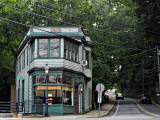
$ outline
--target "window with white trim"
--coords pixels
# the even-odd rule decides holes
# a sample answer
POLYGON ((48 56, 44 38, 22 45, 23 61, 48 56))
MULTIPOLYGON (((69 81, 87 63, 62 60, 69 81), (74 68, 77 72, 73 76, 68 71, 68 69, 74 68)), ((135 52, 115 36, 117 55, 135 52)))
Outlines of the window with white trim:
POLYGON ((69 60, 76 61, 74 62, 79 62, 79 45, 75 43, 70 41, 64 40, 64 58, 68 59, 69 60))

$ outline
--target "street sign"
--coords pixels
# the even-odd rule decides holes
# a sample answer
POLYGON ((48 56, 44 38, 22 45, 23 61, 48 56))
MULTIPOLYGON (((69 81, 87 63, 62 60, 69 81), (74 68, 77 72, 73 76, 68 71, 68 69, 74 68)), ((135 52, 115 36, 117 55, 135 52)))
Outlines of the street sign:
POLYGON ((105 88, 103 84, 101 83, 100 83, 96 86, 96 90, 99 92, 103 92, 105 88))
POLYGON ((99 109, 98 116, 100 116, 100 103, 102 103, 102 93, 105 89, 104 85, 101 83, 100 83, 96 86, 96 90, 98 91, 98 97, 99 109))
POLYGON ((99 83, 96 87, 97 92, 98 90, 98 103, 102 103, 102 92, 103 92, 105 88, 103 84, 101 83, 99 83))
POLYGON ((23 79, 23 77, 17 76, 17 79, 23 79))

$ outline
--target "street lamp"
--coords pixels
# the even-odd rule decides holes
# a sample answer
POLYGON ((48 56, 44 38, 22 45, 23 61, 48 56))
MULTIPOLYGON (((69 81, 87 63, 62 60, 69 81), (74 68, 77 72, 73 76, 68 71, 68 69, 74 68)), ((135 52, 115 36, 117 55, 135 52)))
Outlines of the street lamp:
POLYGON ((48 116, 48 79, 49 67, 47 63, 45 67, 44 70, 45 68, 46 80, 46 105, 45 108, 46 106, 45 116, 48 116))

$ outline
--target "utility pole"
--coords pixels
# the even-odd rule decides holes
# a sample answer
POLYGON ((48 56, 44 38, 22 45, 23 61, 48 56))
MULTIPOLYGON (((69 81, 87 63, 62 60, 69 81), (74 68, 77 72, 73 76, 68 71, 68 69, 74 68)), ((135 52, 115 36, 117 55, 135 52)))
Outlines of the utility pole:
POLYGON ((158 66, 158 70, 159 82, 159 90, 160 88, 160 73, 159 69, 160 67, 159 60, 159 56, 160 54, 158 46, 157 47, 157 56, 158 66))
MULTIPOLYGON (((144 71, 142 67, 143 79, 143 95, 144 93, 144 71)), ((144 59, 142 65, 143 63, 143 68, 144 66, 144 59)))

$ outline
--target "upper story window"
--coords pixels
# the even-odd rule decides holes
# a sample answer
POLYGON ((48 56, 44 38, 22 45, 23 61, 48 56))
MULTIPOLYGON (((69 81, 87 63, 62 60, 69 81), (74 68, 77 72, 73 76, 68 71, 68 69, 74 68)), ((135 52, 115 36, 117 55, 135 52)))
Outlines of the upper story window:
POLYGON ((86 57, 85 57, 87 61, 87 64, 86 69, 91 69, 91 52, 90 51, 86 51, 86 57))
POLYGON ((64 58, 68 59, 69 60, 76 61, 74 62, 79 62, 79 45, 76 44, 70 41, 65 40, 64 43, 64 58))
POLYGON ((33 60, 35 56, 35 43, 34 41, 31 45, 31 60, 33 60))
POLYGON ((39 39, 39 57, 47 57, 48 55, 48 39, 39 39))
POLYGON ((38 57, 59 57, 60 53, 59 55, 60 52, 59 51, 59 39, 39 39, 38 42, 38 57))

